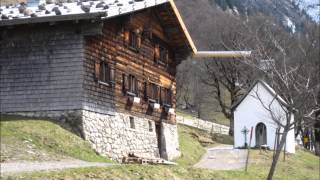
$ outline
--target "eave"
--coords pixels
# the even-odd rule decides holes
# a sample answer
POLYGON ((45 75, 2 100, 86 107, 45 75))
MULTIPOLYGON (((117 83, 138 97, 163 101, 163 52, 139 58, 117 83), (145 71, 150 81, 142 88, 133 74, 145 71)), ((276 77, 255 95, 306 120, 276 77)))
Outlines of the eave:
POLYGON ((169 2, 179 22, 180 27, 182 30, 185 36, 188 41, 190 47, 192 51, 192 57, 195 58, 201 58, 199 59, 208 58, 243 58, 248 57, 251 55, 251 51, 198 51, 188 30, 176 5, 175 6, 174 0, 169 0, 169 2))

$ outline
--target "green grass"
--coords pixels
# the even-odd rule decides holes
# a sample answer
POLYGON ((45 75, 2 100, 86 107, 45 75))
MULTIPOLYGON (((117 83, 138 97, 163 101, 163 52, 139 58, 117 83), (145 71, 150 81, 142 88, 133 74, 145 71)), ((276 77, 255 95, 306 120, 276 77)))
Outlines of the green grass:
MULTIPOLYGON (((44 172, 28 173, 17 175, 13 175, 9 178, 17 179, 138 179, 155 179, 159 180, 178 179, 184 180, 207 179, 224 179, 255 180, 266 179, 271 161, 270 160, 272 153, 264 154, 259 154, 259 150, 253 150, 252 155, 252 161, 249 166, 248 173, 246 173, 242 170, 222 171, 218 171, 203 169, 197 169, 190 166, 173 166, 151 165, 125 165, 102 168, 88 168, 72 169, 56 172, 44 172)), ((319 160, 315 156, 308 152, 298 151, 296 155, 287 156, 287 162, 279 161, 279 165, 274 177, 274 179, 279 180, 287 179, 290 180, 319 180, 319 160)), ((10 177, 6 176, 5 179, 10 177)))
POLYGON ((207 138, 204 136, 200 136, 205 134, 205 132, 203 131, 198 130, 198 129, 185 126, 179 125, 178 131, 179 135, 179 144, 181 152, 181 156, 176 162, 180 165, 185 166, 192 165, 199 161, 201 157, 206 151, 203 144, 199 141, 199 138, 203 137, 207 138))
MULTIPOLYGON (((25 173, 21 174, 13 174, 3 177, 3 179, 157 179, 161 180, 176 179, 186 180, 203 179, 232 179, 255 180, 266 179, 271 161, 272 151, 265 152, 261 153, 257 150, 252 150, 248 172, 247 174, 243 170, 221 171, 217 171, 205 169, 198 169, 192 167, 201 157, 205 151, 205 147, 215 145, 215 143, 208 140, 211 137, 207 132, 185 126, 179 126, 179 133, 180 149, 183 155, 175 161, 180 164, 177 166, 150 165, 125 165, 100 168, 87 168, 69 169, 61 171, 25 173)), ((293 155, 288 155, 285 162, 280 158, 278 166, 274 178, 280 180, 285 179, 302 180, 300 179, 319 180, 319 158, 308 152, 301 150, 297 150, 297 153, 293 155)))
MULTIPOLYGON (((229 126, 230 126, 230 120, 225 117, 223 113, 219 112, 211 111, 207 111, 206 114, 206 119, 209 119, 207 120, 218 124, 229 126)), ((179 116, 181 116, 187 118, 195 118, 197 117, 192 114, 181 110, 177 110, 176 114, 179 116)))
POLYGON ((111 162, 107 158, 97 155, 95 151, 91 149, 89 143, 67 130, 61 127, 60 125, 48 120, 43 120, 26 118, 15 116, 1 116, 0 126, 1 144, 1 161, 12 160, 47 160, 65 158, 70 157, 88 161, 105 162, 111 162))

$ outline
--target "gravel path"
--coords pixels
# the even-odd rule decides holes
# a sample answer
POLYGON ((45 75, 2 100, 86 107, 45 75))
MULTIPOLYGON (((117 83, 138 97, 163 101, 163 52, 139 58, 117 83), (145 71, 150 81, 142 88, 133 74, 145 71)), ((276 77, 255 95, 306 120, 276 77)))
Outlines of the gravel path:
POLYGON ((226 170, 239 169, 245 167, 245 163, 246 159, 247 151, 242 149, 233 149, 233 145, 220 145, 218 146, 213 148, 207 149, 207 152, 200 161, 196 164, 195 163, 195 167, 200 168, 204 168, 218 170, 226 170))
POLYGON ((55 161, 35 162, 29 162, 25 161, 17 162, 12 162, 0 163, 0 174, 9 173, 30 172, 34 171, 51 170, 60 170, 70 168, 91 167, 104 167, 113 165, 115 164, 107 163, 87 162, 86 161, 70 159, 66 159, 66 160, 55 161))

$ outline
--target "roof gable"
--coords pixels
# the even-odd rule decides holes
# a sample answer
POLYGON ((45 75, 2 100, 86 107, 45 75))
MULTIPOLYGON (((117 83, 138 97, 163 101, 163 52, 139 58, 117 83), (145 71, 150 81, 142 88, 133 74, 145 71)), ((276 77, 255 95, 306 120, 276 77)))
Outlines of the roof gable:
POLYGON ((231 106, 231 109, 235 110, 243 101, 258 84, 261 84, 263 88, 267 90, 272 96, 274 96, 277 101, 282 105, 287 106, 287 102, 282 98, 280 97, 278 93, 276 93, 274 89, 270 87, 267 83, 262 80, 256 80, 254 84, 248 89, 247 93, 243 95, 241 99, 240 99, 235 103, 231 106))

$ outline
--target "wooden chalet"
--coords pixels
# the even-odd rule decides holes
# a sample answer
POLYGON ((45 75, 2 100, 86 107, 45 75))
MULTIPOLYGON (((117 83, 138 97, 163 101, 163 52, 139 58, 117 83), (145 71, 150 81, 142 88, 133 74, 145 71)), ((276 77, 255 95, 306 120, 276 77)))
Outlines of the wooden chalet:
POLYGON ((92 1, 67 2, 40 1, 38 6, 30 3, 1 7, 0 33, 1 105, 1 113, 38 117, 47 117, 71 123, 98 152, 117 160, 132 154, 145 157, 159 157, 167 159, 172 159, 179 156, 178 138, 175 115, 175 106, 176 84, 175 80, 176 66, 184 59, 192 53, 194 46, 177 10, 173 1, 161 0, 116 0, 92 1))
MULTIPOLYGON (((14 5, 0 6, 0 111, 4 114, 16 114, 35 117, 46 117, 69 123, 89 142, 96 151, 119 161, 130 154, 135 156, 152 157, 159 157, 170 160, 178 157, 180 153, 179 149, 175 110, 176 80, 175 82, 176 66, 190 55, 198 53, 177 9, 172 0, 61 0, 27 0, 27 2, 14 5)), ((203 52, 200 56, 209 56, 212 52, 203 52)))

